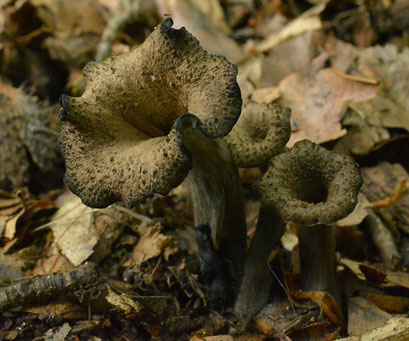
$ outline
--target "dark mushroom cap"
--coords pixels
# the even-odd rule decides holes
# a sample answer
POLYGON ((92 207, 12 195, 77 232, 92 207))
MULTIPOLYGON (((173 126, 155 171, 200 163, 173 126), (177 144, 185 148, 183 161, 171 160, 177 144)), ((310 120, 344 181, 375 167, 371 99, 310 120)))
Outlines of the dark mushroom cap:
POLYGON ((362 183, 360 174, 351 157, 337 154, 326 149, 308 140, 303 140, 298 142, 288 151, 277 156, 273 159, 269 168, 257 185, 265 205, 276 209, 284 221, 298 223, 306 225, 325 224, 330 224, 345 217, 352 212, 357 203, 357 196, 362 183))
POLYGON ((140 47, 131 52, 108 59, 100 63, 91 62, 84 69, 86 88, 84 94, 77 98, 62 96, 60 117, 63 123, 60 139, 61 149, 66 162, 65 182, 71 191, 78 195, 85 204, 94 207, 104 207, 116 201, 121 201, 130 206, 155 193, 166 194, 186 177, 190 167, 190 157, 182 145, 182 137, 174 123, 180 115, 189 112, 197 116, 201 123, 201 129, 210 137, 223 137, 230 131, 240 115, 241 105, 241 94, 236 80, 237 68, 222 57, 209 54, 202 49, 196 39, 183 28, 177 30, 171 28, 173 22, 168 17, 157 27, 140 47))
POLYGON ((251 101, 243 107, 242 112, 238 121, 231 132, 223 139, 230 147, 235 165, 239 167, 254 167, 262 165, 266 163, 274 156, 280 153, 290 138, 291 131, 290 118, 291 110, 288 108, 283 108, 276 104, 267 104, 251 101))

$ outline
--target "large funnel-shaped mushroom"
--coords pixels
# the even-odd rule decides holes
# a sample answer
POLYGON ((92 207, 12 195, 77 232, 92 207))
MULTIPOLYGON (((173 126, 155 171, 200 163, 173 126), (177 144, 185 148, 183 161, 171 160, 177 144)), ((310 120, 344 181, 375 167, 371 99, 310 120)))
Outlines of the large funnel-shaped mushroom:
POLYGON ((333 294, 339 304, 340 297, 337 285, 335 267, 335 243, 332 229, 329 225, 351 213, 357 202, 357 197, 362 181, 358 170, 351 158, 327 150, 307 140, 303 140, 295 144, 289 151, 279 155, 273 159, 269 168, 257 185, 262 197, 263 204, 271 208, 286 222, 300 223, 299 230, 300 257, 302 289, 309 291, 326 291, 333 294))
POLYGON ((85 67, 86 87, 84 94, 77 98, 62 96, 60 117, 63 122, 60 144, 66 163, 65 181, 70 190, 79 196, 85 204, 94 207, 104 207, 119 200, 131 207, 142 199, 155 193, 166 194, 185 179, 189 173, 189 183, 197 225, 208 225, 215 248, 229 271, 229 276, 238 282, 244 261, 246 230, 237 169, 233 164, 228 146, 220 138, 228 134, 240 116, 242 102, 240 90, 236 80, 237 68, 222 57, 209 54, 202 49, 196 39, 184 29, 172 29, 172 19, 165 19, 139 48, 129 53, 117 56, 100 63, 90 63, 85 67))
POLYGON ((68 187, 88 205, 94 207, 103 207, 120 200, 129 206, 154 193, 166 194, 174 187, 181 183, 188 173, 190 166, 190 156, 182 147, 181 136, 174 126, 177 117, 189 111, 200 119, 203 132, 211 138, 226 136, 240 116, 241 104, 240 90, 236 81, 237 68, 222 57, 211 55, 203 50, 196 39, 184 29, 172 29, 172 20, 168 18, 161 23, 139 48, 131 52, 108 59, 100 63, 91 62, 85 67, 86 89, 83 95, 77 98, 62 96, 60 118, 64 122, 59 140, 66 163, 65 181, 68 187))

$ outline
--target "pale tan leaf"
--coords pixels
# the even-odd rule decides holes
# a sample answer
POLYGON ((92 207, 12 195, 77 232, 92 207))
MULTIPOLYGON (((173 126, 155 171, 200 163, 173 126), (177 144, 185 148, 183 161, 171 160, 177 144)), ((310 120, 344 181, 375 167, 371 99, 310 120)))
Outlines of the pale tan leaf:
POLYGON ((89 257, 93 252, 93 247, 98 243, 98 234, 93 223, 93 209, 82 204, 80 199, 69 192, 63 194, 67 200, 63 206, 56 212, 51 221, 51 228, 54 234, 55 240, 62 254, 67 257, 70 262, 75 266, 79 265, 89 257))

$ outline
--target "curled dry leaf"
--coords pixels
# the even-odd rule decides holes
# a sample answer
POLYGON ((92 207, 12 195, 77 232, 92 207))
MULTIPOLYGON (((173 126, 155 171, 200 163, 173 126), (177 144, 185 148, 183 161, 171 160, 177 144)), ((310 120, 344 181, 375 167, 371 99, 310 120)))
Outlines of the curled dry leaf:
POLYGON ((292 296, 298 299, 310 299, 314 301, 320 308, 325 315, 330 319, 332 323, 339 327, 343 330, 346 330, 346 323, 343 316, 341 311, 332 295, 326 292, 320 291, 299 291, 294 293, 293 291, 292 296))
POLYGON ((335 223, 339 226, 351 226, 360 224, 365 218, 368 214, 366 208, 369 203, 368 199, 360 192, 358 195, 358 201, 357 205, 353 211, 346 217, 340 220, 335 223))
POLYGON ((389 313, 394 314, 398 313, 405 314, 409 309, 409 297, 398 296, 382 295, 368 294, 367 299, 375 304, 379 308, 389 313))
POLYGON ((251 48, 258 52, 263 52, 269 50, 275 46, 291 37, 293 37, 309 31, 318 30, 322 28, 322 23, 319 14, 324 10, 326 5, 325 1, 320 4, 303 13, 304 14, 299 16, 290 22, 279 31, 270 35, 262 41, 256 44, 251 48))
POLYGON ((389 271, 383 272, 372 266, 363 263, 357 262, 349 259, 341 258, 341 264, 345 266, 351 270, 355 275, 359 279, 364 281, 367 280, 377 285, 382 288, 391 288, 409 289, 409 273, 401 271, 389 271))

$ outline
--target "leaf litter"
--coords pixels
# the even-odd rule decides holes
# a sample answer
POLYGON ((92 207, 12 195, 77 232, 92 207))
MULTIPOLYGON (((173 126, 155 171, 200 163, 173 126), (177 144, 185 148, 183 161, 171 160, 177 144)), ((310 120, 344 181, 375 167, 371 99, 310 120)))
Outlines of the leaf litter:
MULTIPOLYGON (((69 276, 86 264, 97 264, 100 282, 77 287, 73 299, 54 293, 47 302, 25 302, 8 309, 0 319, 0 338, 10 340, 26 337, 33 339, 115 339, 119 337, 138 340, 267 340, 327 339, 362 340, 366 338, 405 340, 408 334, 409 267, 407 192, 408 164, 406 156, 409 126, 407 91, 408 87, 409 51, 404 32, 409 29, 404 13, 404 1, 386 1, 370 5, 363 2, 303 1, 231 1, 159 0, 151 2, 102 0, 62 2, 55 0, 4 1, 5 14, 0 23, 1 39, 1 119, 7 122, 7 143, 0 141, 13 162, 0 164, 0 227, 1 245, 0 260, 1 292, 11 289, 22 277, 31 276, 28 281, 46 283, 48 276, 69 276), (288 146, 306 137, 338 152, 353 155, 360 164, 364 182, 355 212, 336 224, 335 233, 340 256, 338 267, 340 282, 346 289, 345 307, 337 307, 327 292, 299 292, 299 270, 297 226, 289 224, 282 240, 283 249, 272 257, 271 269, 279 281, 268 304, 259 314, 251 326, 243 326, 227 307, 211 308, 206 299, 206 285, 200 275, 191 204, 183 189, 176 190, 166 197, 156 196, 130 210, 117 205, 101 210, 91 210, 72 195, 61 191, 63 168, 56 143, 58 96, 67 91, 79 96, 82 90, 80 70, 102 50, 102 42, 108 42, 108 54, 134 49, 163 17, 164 13, 171 14, 177 26, 186 26, 209 52, 220 54, 239 65, 238 79, 244 101, 275 102, 292 108, 292 137, 288 146), (132 9, 118 25, 107 25, 119 9, 132 9)), ((248 238, 253 236, 258 203, 251 186, 258 178, 241 171, 247 204, 248 238)))

